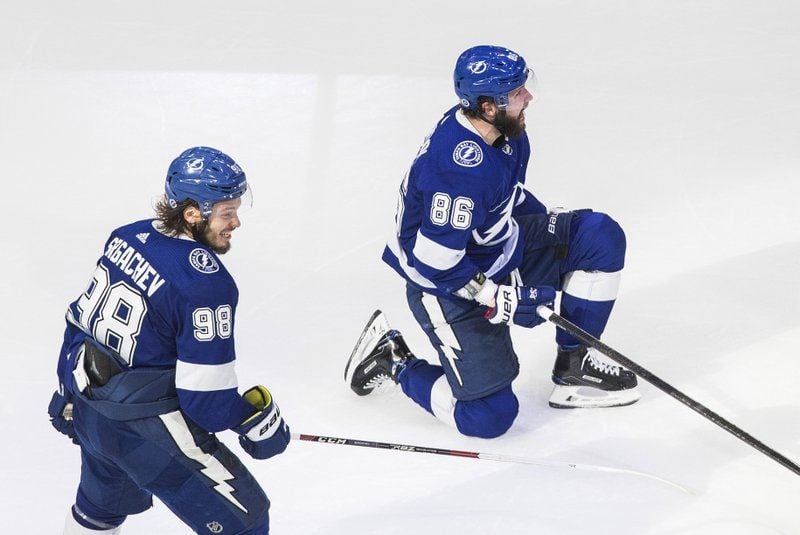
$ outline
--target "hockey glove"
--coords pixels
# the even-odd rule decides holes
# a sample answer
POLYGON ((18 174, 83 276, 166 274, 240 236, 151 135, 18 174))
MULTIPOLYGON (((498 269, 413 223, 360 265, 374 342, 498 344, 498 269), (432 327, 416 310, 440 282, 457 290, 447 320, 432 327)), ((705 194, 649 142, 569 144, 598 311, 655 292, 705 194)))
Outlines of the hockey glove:
POLYGON ((288 427, 281 417, 279 407, 273 402, 270 392, 263 386, 258 385, 251 388, 243 394, 243 398, 256 408, 258 412, 232 430, 240 435, 239 440, 241 447, 255 459, 266 459, 281 453, 285 450, 290 440, 290 432, 288 427))
POLYGON ((508 323, 530 328, 537 326, 545 321, 536 312, 537 307, 541 305, 550 305, 555 301, 556 291, 553 287, 547 286, 532 287, 528 286, 515 287, 504 285, 500 285, 495 296, 495 307, 490 307, 485 316, 489 322, 495 324, 508 323))
POLYGON ((48 409, 48 413, 50 417, 50 422, 56 430, 70 438, 74 444, 78 444, 73 425, 72 418, 73 404, 63 395, 59 391, 55 391, 52 397, 48 409))

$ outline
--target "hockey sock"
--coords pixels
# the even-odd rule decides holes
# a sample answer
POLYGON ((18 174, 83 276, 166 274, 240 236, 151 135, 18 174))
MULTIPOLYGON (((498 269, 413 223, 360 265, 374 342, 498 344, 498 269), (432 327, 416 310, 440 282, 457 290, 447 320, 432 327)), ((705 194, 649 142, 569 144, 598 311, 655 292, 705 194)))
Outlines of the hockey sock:
MULTIPOLYGON (((604 330, 613 307, 617 293, 621 272, 608 273, 599 271, 575 271, 566 274, 561 301, 560 310, 563 317, 579 326, 590 334, 598 338, 604 330)), ((563 347, 573 347, 580 344, 579 340, 565 331, 558 328, 556 335, 556 342, 563 347)))
POLYGON ((414 359, 400 374, 398 379, 404 393, 419 405, 438 419, 450 427, 456 428, 455 413, 457 400, 453 396, 442 367, 437 365, 432 365, 421 359, 414 359))
POLYGON ((432 391, 434 385, 440 378, 444 379, 444 372, 442 367, 437 365, 432 365, 423 359, 416 358, 412 360, 398 376, 398 381, 404 393, 427 411, 434 414, 431 404, 432 391))

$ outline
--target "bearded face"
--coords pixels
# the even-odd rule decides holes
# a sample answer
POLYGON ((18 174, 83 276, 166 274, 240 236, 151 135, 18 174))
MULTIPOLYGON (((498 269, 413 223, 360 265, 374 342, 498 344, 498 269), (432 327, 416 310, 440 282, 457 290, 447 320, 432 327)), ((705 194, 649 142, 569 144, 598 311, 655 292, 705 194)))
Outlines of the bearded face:
POLYGON ((500 133, 510 139, 513 139, 521 137, 525 131, 525 123, 524 110, 519 112, 515 117, 508 114, 507 110, 502 110, 497 113, 493 124, 500 133))
POLYGON ((230 250, 232 232, 241 225, 237 212, 241 204, 241 199, 234 199, 218 202, 213 205, 212 211, 207 220, 201 220, 191 225, 193 237, 199 242, 208 247, 217 254, 224 254, 230 250))

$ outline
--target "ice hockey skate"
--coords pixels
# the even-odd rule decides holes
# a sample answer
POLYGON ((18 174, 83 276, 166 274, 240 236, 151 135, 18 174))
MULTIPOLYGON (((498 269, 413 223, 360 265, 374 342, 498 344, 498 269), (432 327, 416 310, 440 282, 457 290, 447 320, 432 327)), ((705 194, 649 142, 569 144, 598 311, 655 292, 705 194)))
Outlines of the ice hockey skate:
POLYGON ((635 403, 640 397, 635 374, 608 359, 604 358, 593 349, 581 346, 572 350, 559 349, 552 375, 554 387, 549 400, 549 405, 554 408, 594 408, 624 406, 635 403))
POLYGON ((390 329, 385 316, 381 311, 377 309, 370 319, 361 334, 351 354, 345 369, 344 378, 354 392, 361 396, 367 395, 385 386, 397 384, 399 373, 413 357, 402 337, 398 331, 390 329))

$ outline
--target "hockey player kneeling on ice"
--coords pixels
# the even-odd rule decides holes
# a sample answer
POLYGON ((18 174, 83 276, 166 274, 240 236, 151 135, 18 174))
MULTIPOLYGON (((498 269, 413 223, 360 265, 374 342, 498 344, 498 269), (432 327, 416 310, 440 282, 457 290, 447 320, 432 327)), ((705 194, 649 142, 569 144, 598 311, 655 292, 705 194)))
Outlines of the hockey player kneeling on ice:
MULTIPOLYGON (((382 258, 406 280, 407 300, 412 313, 438 353, 440 366, 413 356, 397 331, 391 330, 380 312, 372 317, 348 361, 345 377, 357 394, 366 395, 385 383, 399 383, 405 393, 422 407, 466 435, 490 438, 505 434, 518 414, 518 402, 511 386, 520 369, 508 329, 511 324, 532 328, 544 321, 535 312, 539 305, 551 305, 561 290, 560 314, 597 338, 602 334, 612 309, 624 263, 626 241, 622 229, 610 216, 590 210, 550 211, 524 187, 530 147, 525 128, 525 110, 536 92, 535 77, 521 56, 503 47, 483 45, 466 50, 457 60, 453 81, 460 104, 448 110, 425 140, 400 187, 395 233, 389 240, 382 258)), ((585 346, 570 334, 559 330, 555 336, 558 347, 552 378, 554 386, 549 403, 555 408, 609 407, 633 404, 639 397, 636 376, 585 346)))
POLYGON ((269 531, 269 500, 255 478, 214 433, 228 429, 238 433, 241 447, 254 458, 266 459, 285 451, 291 436, 269 391, 261 385, 240 394, 234 368, 235 354, 233 330, 239 290, 218 256, 230 250, 232 233, 241 225, 238 213, 252 202, 244 172, 228 155, 205 146, 184 151, 168 168, 164 197, 157 207, 158 218, 135 222, 112 231, 85 292, 67 308, 67 325, 58 363, 59 390, 54 394, 48 411, 54 426, 81 447, 81 475, 76 501, 67 517, 64 534, 118 534, 126 517, 150 509, 154 494, 196 533, 265 535, 269 531))

